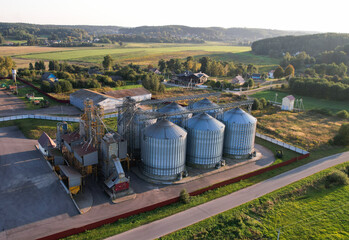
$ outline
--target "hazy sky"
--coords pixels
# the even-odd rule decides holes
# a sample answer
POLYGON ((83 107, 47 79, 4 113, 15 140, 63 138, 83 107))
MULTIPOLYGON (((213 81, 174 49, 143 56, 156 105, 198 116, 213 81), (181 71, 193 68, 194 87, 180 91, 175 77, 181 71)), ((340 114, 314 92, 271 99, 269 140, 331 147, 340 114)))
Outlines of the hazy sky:
POLYGON ((84 25, 109 25, 131 27, 147 25, 172 25, 170 24, 204 27, 218 26, 227 28, 232 27, 262 28, 286 30, 305 30, 325 32, 349 32, 348 15, 348 7, 349 3, 345 0, 291 0, 285 1, 279 0, 216 0, 212 1, 202 0, 173 0, 169 1, 163 0, 126 0, 122 1, 116 0, 59 0, 55 1, 45 0, 0 0, 1 11, 0 16, 0 22, 19 22, 43 24, 84 25))

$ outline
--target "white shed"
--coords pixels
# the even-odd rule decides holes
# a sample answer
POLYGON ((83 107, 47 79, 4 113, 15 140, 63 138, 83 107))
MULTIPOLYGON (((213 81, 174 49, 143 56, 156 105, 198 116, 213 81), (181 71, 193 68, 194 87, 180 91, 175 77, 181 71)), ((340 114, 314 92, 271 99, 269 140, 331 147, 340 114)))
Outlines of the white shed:
POLYGON ((150 100, 152 95, 148 90, 142 87, 138 88, 128 89, 117 90, 105 92, 106 95, 114 98, 119 100, 123 102, 123 99, 126 97, 131 97, 131 99, 133 99, 137 102, 148 100, 150 100))
POLYGON ((293 111, 294 107, 295 97, 291 95, 289 95, 285 97, 282 100, 282 105, 281 110, 289 111, 293 111))

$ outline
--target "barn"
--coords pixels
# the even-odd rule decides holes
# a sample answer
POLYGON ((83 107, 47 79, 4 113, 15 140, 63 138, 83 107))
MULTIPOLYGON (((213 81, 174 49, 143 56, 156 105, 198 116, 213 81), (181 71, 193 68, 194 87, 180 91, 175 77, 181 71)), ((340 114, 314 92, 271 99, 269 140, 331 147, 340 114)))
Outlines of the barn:
POLYGON ((293 111, 294 107, 295 97, 291 95, 289 95, 285 97, 282 100, 282 105, 281 110, 289 111, 293 111))
POLYGON ((122 100, 100 93, 91 90, 85 89, 81 89, 71 94, 70 95, 70 104, 80 109, 80 110, 84 110, 84 102, 86 98, 93 100, 94 105, 97 106, 101 106, 104 108, 104 112, 109 113, 107 112, 112 112, 116 111, 116 106, 122 104, 122 100))
POLYGON ((152 96, 151 92, 142 87, 140 88, 127 89, 110 91, 103 93, 106 95, 117 99, 121 101, 126 97, 131 97, 131 99, 133 99, 137 102, 143 101, 146 100, 150 100, 152 96))
POLYGON ((88 98, 93 100, 94 105, 96 106, 98 105, 103 107, 105 113, 114 112, 116 111, 116 106, 122 105, 125 97, 130 97, 138 102, 151 99, 152 94, 147 90, 143 88, 136 88, 132 89, 117 90, 100 93, 86 89, 81 89, 71 94, 70 95, 70 103, 80 109, 84 111, 84 100, 88 98))

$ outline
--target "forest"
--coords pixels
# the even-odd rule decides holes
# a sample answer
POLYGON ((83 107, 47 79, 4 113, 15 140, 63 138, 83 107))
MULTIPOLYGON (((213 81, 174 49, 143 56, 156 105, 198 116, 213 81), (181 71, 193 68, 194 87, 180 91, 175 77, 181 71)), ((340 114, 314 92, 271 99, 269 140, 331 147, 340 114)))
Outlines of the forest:
POLYGON ((252 43, 252 52, 258 55, 268 55, 276 57, 279 57, 288 52, 292 55, 303 51, 313 56, 319 55, 321 53, 327 51, 342 50, 343 46, 349 44, 349 34, 333 33, 326 33, 322 34, 318 34, 298 36, 285 36, 265 39, 256 41, 252 43))

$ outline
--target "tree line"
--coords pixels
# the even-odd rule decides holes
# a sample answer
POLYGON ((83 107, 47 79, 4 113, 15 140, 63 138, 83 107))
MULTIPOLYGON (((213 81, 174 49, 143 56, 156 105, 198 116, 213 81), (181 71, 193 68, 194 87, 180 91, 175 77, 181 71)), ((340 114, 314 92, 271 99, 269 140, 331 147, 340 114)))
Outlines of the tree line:
POLYGON ((339 33, 325 33, 323 34, 318 34, 298 36, 287 36, 271 38, 259 40, 252 43, 252 52, 258 55, 268 55, 276 57, 280 57, 284 53, 288 52, 292 54, 304 51, 313 56, 314 56, 326 51, 334 51, 338 47, 340 47, 349 44, 349 34, 339 33))
POLYGON ((289 81, 289 86, 292 92, 300 95, 313 97, 326 99, 337 100, 349 100, 349 85, 343 83, 330 81, 326 79, 301 78, 291 78, 289 81))

